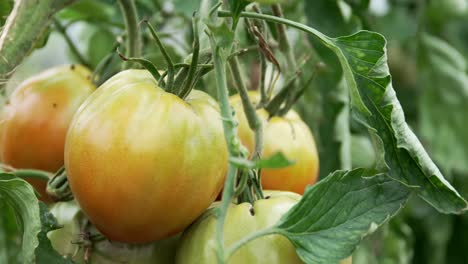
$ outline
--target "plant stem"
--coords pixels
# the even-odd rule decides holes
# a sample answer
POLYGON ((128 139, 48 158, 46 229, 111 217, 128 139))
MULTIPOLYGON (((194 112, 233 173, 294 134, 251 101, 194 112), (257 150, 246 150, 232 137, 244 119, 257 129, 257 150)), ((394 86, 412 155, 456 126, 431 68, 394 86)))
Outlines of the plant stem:
MULTIPOLYGON (((238 156, 236 148, 232 143, 236 136, 235 120, 234 120, 229 102, 226 74, 226 60, 221 55, 220 48, 215 41, 214 37, 209 33, 210 44, 213 51, 213 61, 216 79, 218 99, 220 107, 225 139, 228 147, 229 156, 238 156)), ((216 227, 216 240, 218 246, 216 252, 218 263, 224 263, 224 225, 226 214, 234 193, 234 183, 237 169, 233 164, 229 163, 228 168, 227 178, 225 182, 222 197, 221 206, 219 207, 218 216, 216 227)))
MULTIPOLYGON (((285 54, 289 70, 290 69, 296 69, 296 63, 293 50, 289 42, 285 26, 282 24, 277 24, 278 34, 279 45, 279 49, 285 54)), ((283 12, 281 6, 278 4, 273 4, 272 7, 273 14, 278 17, 283 18, 283 12)))
POLYGON ((166 61, 167 65, 167 76, 168 76, 167 80, 167 84, 165 88, 166 91, 169 92, 174 93, 173 88, 174 79, 175 71, 174 63, 173 63, 171 58, 169 54, 162 43, 155 30, 151 24, 147 21, 145 21, 152 35, 156 42, 156 43, 160 49, 161 52, 166 61))
MULTIPOLYGON (((118 0, 121 11, 124 17, 127 32, 126 45, 126 49, 125 53, 126 57, 139 57, 141 49, 141 36, 138 25, 139 21, 137 12, 134 0, 118 0)), ((123 68, 127 68, 131 67, 131 64, 125 63, 123 68)))
POLYGON ((255 132, 255 143, 254 152, 252 156, 254 160, 258 159, 261 156, 263 144, 263 125, 260 119, 257 114, 254 106, 250 100, 242 75, 240 71, 240 67, 239 62, 237 57, 233 57, 229 62, 234 79, 236 81, 237 87, 242 103, 243 109, 245 113, 250 129, 255 132))
POLYGON ((48 181, 52 175, 49 173, 44 171, 31 169, 18 169, 11 172, 11 173, 20 178, 25 179, 31 178, 36 179, 45 180, 43 181, 48 181))
MULTIPOLYGON (((253 12, 241 12, 239 17, 244 17, 248 18, 259 19, 275 23, 280 23, 300 30, 310 34, 314 35, 321 40, 323 44, 333 50, 337 50, 337 49, 332 40, 332 39, 325 35, 319 31, 306 25, 287 19, 269 15, 255 13, 253 12)), ((217 12, 219 17, 232 17, 232 13, 225 10, 221 10, 217 12)))
POLYGON ((23 0, 21 1, 15 1, 14 6, 5 24, 0 32, 0 83, 8 79, 24 58, 34 49, 34 45, 47 28, 50 22, 50 18, 57 12, 66 6, 74 2, 76 0, 23 0))
POLYGON ((62 35, 70 49, 70 51, 74 54, 77 59, 79 63, 89 68, 90 67, 90 63, 86 60, 77 48, 76 46, 68 35, 65 28, 62 26, 58 20, 54 18, 53 21, 55 27, 61 35, 62 35))
POLYGON ((193 82, 197 68, 199 56, 200 46, 199 40, 198 23, 199 19, 197 15, 195 14, 194 13, 193 22, 193 30, 194 38, 193 47, 192 60, 190 65, 187 79, 186 79, 182 89, 180 92, 179 96, 183 99, 189 94, 193 86, 193 82))
POLYGON ((277 233, 277 231, 273 228, 265 228, 267 229, 260 230, 250 234, 244 237, 237 241, 229 247, 226 251, 226 257, 224 261, 228 262, 229 259, 236 251, 249 242, 258 238, 262 236, 271 235, 277 233))

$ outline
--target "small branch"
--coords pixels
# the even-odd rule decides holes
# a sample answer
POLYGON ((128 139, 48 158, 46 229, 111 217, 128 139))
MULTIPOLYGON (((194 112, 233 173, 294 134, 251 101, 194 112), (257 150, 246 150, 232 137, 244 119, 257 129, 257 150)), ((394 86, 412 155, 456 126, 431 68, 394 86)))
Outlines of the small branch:
POLYGON ((174 79, 175 71, 174 63, 173 63, 171 58, 169 54, 162 43, 155 30, 151 24, 147 21, 143 21, 146 23, 149 29, 151 34, 155 40, 162 54, 166 61, 168 70, 167 71, 167 84, 165 88, 167 92, 169 92, 174 93, 173 88, 174 79))
MULTIPOLYGON (((141 49, 141 35, 138 26, 138 15, 135 4, 134 0, 118 0, 121 11, 124 17, 127 32, 126 45, 126 49, 125 53, 126 57, 139 57, 141 49)), ((128 68, 132 66, 127 63, 123 68, 128 68)))
POLYGON ((187 79, 186 79, 182 89, 180 92, 179 96, 183 99, 189 94, 193 86, 193 83, 195 75, 197 68, 199 56, 200 46, 199 40, 198 23, 199 19, 195 12, 193 18, 192 25, 193 23, 193 32, 194 36, 193 49, 191 64, 190 65, 187 79))
MULTIPOLYGON (((217 87, 218 99, 220 107, 225 139, 227 143, 229 154, 229 156, 234 157, 238 156, 235 146, 231 143, 236 136, 235 120, 233 118, 229 100, 226 76, 226 62, 222 57, 220 53, 220 49, 217 45, 213 36, 208 32, 211 47, 213 51, 213 58, 217 87)), ((224 225, 226 214, 232 199, 234 192, 234 186, 237 169, 230 163, 229 163, 226 181, 225 182, 222 197, 221 205, 218 212, 216 227, 216 240, 218 246, 216 252, 218 263, 224 263, 224 225)))
POLYGON ((91 67, 90 63, 88 62, 80 52, 74 43, 68 35, 64 26, 62 26, 58 20, 54 18, 53 21, 54 25, 58 32, 62 35, 70 49, 70 50, 74 55, 80 64, 81 64, 89 68, 91 67))
POLYGON ((277 233, 277 231, 273 228, 269 228, 261 230, 260 230, 250 234, 244 237, 237 241, 229 247, 226 251, 226 257, 225 262, 227 263, 230 257, 240 248, 249 242, 263 236, 270 235, 277 233))
POLYGON ((233 57, 229 62, 234 79, 237 85, 236 86, 240 96, 242 103, 243 109, 245 113, 250 129, 255 132, 255 143, 254 152, 252 156, 254 160, 260 157, 262 152, 263 142, 263 125, 256 112, 256 110, 249 97, 242 75, 240 71, 240 67, 239 62, 237 57, 233 57))
MULTIPOLYGON (((296 63, 293 50, 290 44, 287 36, 286 27, 282 24, 277 24, 278 33, 279 47, 281 51, 285 54, 289 70, 290 69, 295 69, 296 67, 296 63)), ((281 6, 278 4, 273 4, 272 7, 273 14, 278 17, 283 18, 283 12, 281 6)))

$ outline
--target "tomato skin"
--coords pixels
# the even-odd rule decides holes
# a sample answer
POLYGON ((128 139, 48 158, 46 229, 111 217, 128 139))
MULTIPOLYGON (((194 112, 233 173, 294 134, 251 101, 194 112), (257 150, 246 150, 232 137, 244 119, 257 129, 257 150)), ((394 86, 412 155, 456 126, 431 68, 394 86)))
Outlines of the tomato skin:
POLYGON ((83 105, 75 116, 67 135, 65 150, 65 164, 71 189, 82 209, 99 231, 112 240, 133 243, 142 243, 162 239, 181 231, 198 217, 212 203, 222 186, 228 163, 228 153, 217 103, 205 93, 195 90, 184 100, 159 88, 150 73, 144 70, 127 70, 116 75, 103 84, 83 105))
MULTIPOLYGON (((263 122, 264 136, 264 143, 262 156, 266 158, 280 151, 289 159, 295 161, 295 164, 281 169, 263 169, 261 176, 262 184, 265 189, 291 191, 299 194, 303 194, 307 185, 313 184, 317 181, 319 169, 319 160, 316 145, 312 134, 310 130, 295 111, 291 109, 284 117, 273 117, 268 121, 268 114, 264 109, 260 109, 256 112, 263 122)), ((252 152, 254 148, 254 134, 250 129, 242 107, 240 96, 236 95, 231 97, 230 102, 236 113, 236 118, 239 122, 238 133, 241 142, 252 152)), ((259 100, 259 93, 250 91, 249 96, 255 104, 259 100)))
MULTIPOLYGON (((275 225, 285 213, 301 199, 300 195, 292 192, 276 191, 264 191, 266 199, 255 201, 253 208, 253 215, 251 212, 252 205, 248 203, 236 204, 231 204, 228 210, 225 221, 224 230, 225 249, 240 239, 252 233, 275 225)), ((212 207, 201 216, 185 231, 180 239, 176 255, 176 264, 180 264, 217 263, 216 252, 216 219, 214 207, 218 207, 221 202, 215 202, 212 207)), ((301 264, 303 263, 297 254, 293 245, 286 237, 279 235, 268 235, 253 240, 245 244, 232 255, 226 264, 242 264, 246 263, 267 264, 301 264)), ((352 264, 352 258, 350 257, 339 262, 341 264, 352 264)))
MULTIPOLYGON (((0 120, 0 158, 2 162, 16 168, 27 169, 36 169, 53 172, 59 169, 64 163, 64 148, 66 132, 74 114, 84 100, 96 89, 90 80, 91 72, 83 66, 77 65, 66 65, 49 69, 24 81, 12 94, 2 110, 0 120)), ((34 185, 43 198, 47 197, 45 191, 46 181, 32 180, 28 181, 34 185)))
MULTIPOLYGON (((143 245, 134 245, 115 242, 111 242, 107 240, 94 241, 89 256, 90 263, 97 264, 129 263, 140 264, 165 264, 174 262, 176 248, 179 237, 178 235, 165 240, 143 245)), ((55 216, 62 228, 52 231, 47 234, 50 241, 53 247, 58 253, 67 258, 71 258, 76 263, 85 263, 85 249, 76 243, 82 236, 82 227, 87 220, 74 200, 69 202, 60 202, 55 204, 50 208, 50 212, 55 216)), ((97 231, 91 226, 89 229, 95 234, 97 231)))
MULTIPOLYGON (((226 248, 243 237, 253 232, 272 226, 293 206, 300 200, 300 195, 295 193, 285 192, 274 191, 264 193, 270 198, 256 201, 253 206, 254 212, 253 216, 250 211, 251 206, 248 202, 237 205, 232 204, 229 208, 226 216, 225 225, 225 232, 224 236, 226 248)), ((215 237, 216 231, 216 219, 213 208, 207 211, 192 225, 185 231, 181 239, 179 247, 176 254, 176 264, 203 263, 216 263, 216 252, 215 254, 216 241, 215 237)), ((294 247, 286 238, 280 235, 270 235, 253 240, 238 250, 228 261, 229 264, 245 263, 270 264, 289 263, 287 264, 303 263, 296 254, 294 247)), ((216 207, 220 203, 215 203, 216 207)))

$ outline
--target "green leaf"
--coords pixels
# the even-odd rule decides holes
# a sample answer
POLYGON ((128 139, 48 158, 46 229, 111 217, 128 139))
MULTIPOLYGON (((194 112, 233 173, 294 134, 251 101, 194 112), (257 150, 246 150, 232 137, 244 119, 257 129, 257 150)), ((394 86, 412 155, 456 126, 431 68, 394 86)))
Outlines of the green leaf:
POLYGON ((294 161, 291 161, 286 158, 281 152, 278 152, 273 155, 269 157, 266 159, 262 159, 255 161, 245 159, 237 157, 231 157, 229 158, 229 162, 235 165, 236 167, 249 169, 264 168, 268 168, 272 169, 283 168, 291 165, 295 163, 294 161))
POLYGON ((445 179, 439 170, 430 158, 417 138, 405 121, 404 113, 393 89, 387 63, 386 46, 386 39, 378 33, 366 31, 361 31, 353 35, 332 39, 333 47, 342 63, 351 96, 351 104, 357 117, 379 139, 378 149, 384 150, 381 154, 384 158, 386 164, 379 164, 388 166, 388 172, 389 176, 406 184, 420 187, 417 191, 418 195, 442 213, 460 213, 467 209, 467 203, 445 179))
POLYGON ((61 227, 53 215, 49 212, 47 206, 41 202, 40 207, 40 214, 42 226, 40 233, 38 234, 39 244, 35 251, 36 259, 36 263, 41 264, 47 264, 51 263, 58 264, 63 264, 74 263, 72 260, 63 258, 57 251, 53 248, 51 243, 47 236, 47 232, 54 230, 61 228, 61 227))
POLYGON ((39 204, 34 192, 32 186, 25 181, 10 174, 4 173, 0 173, 0 197, 4 200, 12 207, 17 215, 18 221, 23 230, 22 245, 23 263, 35 263, 35 256, 34 254, 35 248, 40 244, 37 236, 41 230, 41 224, 39 212, 39 204))
POLYGON ((294 245, 299 256, 307 263, 337 263, 351 254, 364 236, 370 233, 377 227, 396 214, 401 207, 406 203, 410 193, 408 189, 400 183, 391 179, 387 176, 382 174, 366 178, 367 173, 363 168, 350 171, 337 171, 313 186, 308 188, 300 202, 284 215, 275 228, 277 232, 287 237, 294 245))
POLYGON ((4 0, 0 1, 0 30, 1 32, 1 27, 4 25, 7 18, 13 7, 14 1, 12 0, 4 0))
POLYGON ((468 82, 467 67, 465 59, 462 55, 445 41, 429 35, 422 35, 420 42, 420 75, 421 95, 419 109, 419 130, 423 141, 432 155, 441 167, 448 171, 455 169, 462 172, 468 172, 468 130, 466 112, 468 101, 468 82))
POLYGON ((115 24, 123 26, 122 21, 115 19, 120 17, 117 5, 113 5, 102 1, 86 0, 81 0, 76 3, 58 13, 57 16, 60 20, 67 21, 68 23, 72 23, 78 21, 86 21, 96 23, 100 23, 115 24))
POLYGON ((243 0, 230 0, 228 1, 229 3, 230 9, 233 15, 233 24, 236 25, 237 25, 238 22, 240 17, 240 14, 250 2, 243 0))
POLYGON ((95 68, 101 60, 112 52, 112 48, 116 40, 116 38, 113 33, 106 29, 99 26, 96 31, 90 36, 87 47, 87 57, 89 61, 93 68, 95 68))
POLYGON ((19 228, 17 224, 15 212, 14 212, 12 207, 8 205, 4 199, 0 199, 0 259, 0 263, 20 263, 21 261, 20 257, 21 251, 20 235, 21 235, 19 228))
POLYGON ((356 32, 357 30, 361 29, 361 23, 359 19, 352 14, 352 11, 348 5, 342 1, 318 0, 313 1, 305 1, 304 9, 308 20, 308 24, 326 34, 329 36, 339 36, 356 32))

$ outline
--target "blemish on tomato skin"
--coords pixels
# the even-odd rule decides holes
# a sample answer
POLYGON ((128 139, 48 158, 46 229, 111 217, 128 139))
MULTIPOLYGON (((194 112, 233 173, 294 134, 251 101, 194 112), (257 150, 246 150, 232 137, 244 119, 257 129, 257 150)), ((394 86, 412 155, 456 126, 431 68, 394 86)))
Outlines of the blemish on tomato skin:
POLYGON ((70 67, 71 70, 75 70, 75 65, 73 64, 71 64, 70 67))
POLYGON ((54 103, 52 104, 53 108, 57 108, 57 103, 54 103))

